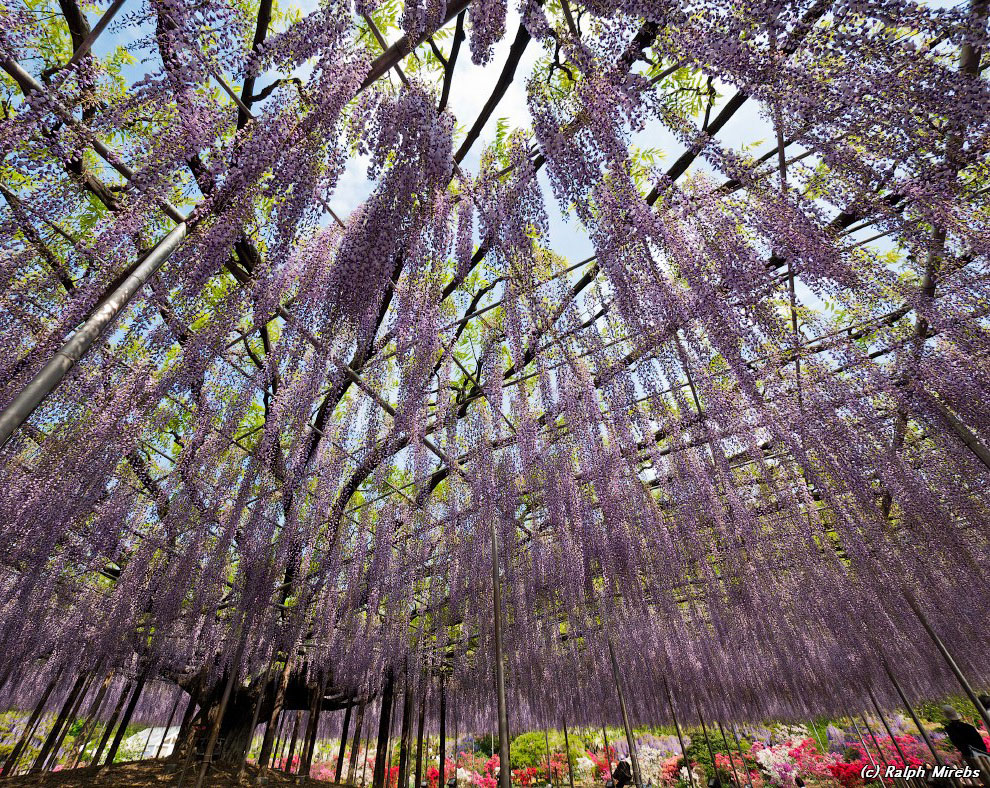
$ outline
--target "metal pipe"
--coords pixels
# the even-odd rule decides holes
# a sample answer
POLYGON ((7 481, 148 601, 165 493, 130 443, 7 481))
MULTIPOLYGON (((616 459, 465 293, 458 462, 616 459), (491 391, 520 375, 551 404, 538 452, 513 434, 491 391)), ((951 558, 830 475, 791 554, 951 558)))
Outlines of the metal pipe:
POLYGON ((182 222, 157 243, 138 266, 90 316, 0 414, 0 447, 4 446, 13 434, 56 387, 101 335, 106 328, 123 310, 138 291, 159 269, 185 238, 187 230, 186 222, 182 222))
POLYGON ((731 753, 731 749, 726 738, 723 727, 720 721, 716 718, 716 723, 720 734, 726 747, 727 755, 730 761, 730 765, 734 782, 738 788, 743 788, 737 774, 731 753))
POLYGON ((868 691, 872 703, 888 735, 891 739, 901 759, 904 766, 908 766, 908 761, 906 755, 903 751, 892 730, 886 720, 879 706, 871 688, 868 691))
POLYGON ((979 699, 975 692, 942 640, 933 628, 911 592, 906 590, 905 595, 909 605, 934 643, 983 721, 987 731, 990 732, 990 716, 979 699))
POLYGON ((718 784, 720 782, 717 777, 718 772, 715 762, 715 755, 710 740, 706 725, 700 707, 696 701, 696 708, 702 728, 707 747, 712 762, 713 776, 718 784))
POLYGON ((666 676, 663 681, 667 697, 677 736, 682 753, 683 760, 688 773, 688 777, 690 788, 694 788, 694 781, 691 766, 687 755, 681 730, 674 705, 671 691, 666 676))
POLYGON ((562 722, 565 742, 565 751, 568 768, 568 776, 570 788, 574 788, 573 771, 570 754, 569 745, 569 738, 567 726, 565 718, 562 718, 562 722))
POLYGON ((921 734, 938 765, 943 765, 942 759, 937 752, 929 735, 907 699, 900 684, 894 676, 884 658, 883 666, 899 697, 921 734))
POLYGON ((80 61, 89 52, 96 40, 106 28, 123 5, 126 0, 115 0, 107 10, 103 14, 95 26, 80 44, 63 68, 70 68, 80 61))
POLYGON ((743 769, 747 779, 748 788, 753 788, 753 785, 749 769, 745 762, 745 758, 741 749, 741 744, 734 723, 730 725, 733 733, 736 746, 739 754, 743 769))
POLYGON ((493 520, 491 527, 494 623, 495 674, 497 698, 500 769, 499 774, 499 788, 511 788, 511 765, 505 687, 501 602, 501 593, 498 560, 498 544, 496 527, 493 520))
MULTIPOLYGON (((183 693, 182 687, 178 687, 177 695, 166 721, 165 728, 158 746, 153 757, 157 759, 161 753, 177 708, 181 700, 183 693)), ((190 698, 190 703, 192 702, 190 698)))
POLYGON ((609 637, 608 645, 613 675, 618 697, 630 755, 635 785, 641 787, 643 784, 635 744, 635 739, 629 719, 620 680, 618 666, 611 640, 609 637))
POLYGON ((352 713, 353 705, 348 705, 346 708, 342 725, 342 730, 340 740, 340 744, 334 782, 339 784, 341 779, 345 757, 347 739, 352 713))

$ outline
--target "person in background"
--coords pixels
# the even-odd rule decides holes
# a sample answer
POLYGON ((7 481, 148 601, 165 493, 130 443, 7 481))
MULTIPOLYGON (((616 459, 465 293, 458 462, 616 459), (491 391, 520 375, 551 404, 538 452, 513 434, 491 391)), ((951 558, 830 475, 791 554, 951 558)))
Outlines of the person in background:
POLYGON ((961 754, 967 761, 977 755, 987 755, 987 749, 982 737, 974 726, 962 720, 960 713, 953 707, 949 705, 943 705, 942 710, 946 717, 945 731, 952 744, 958 749, 961 754))
POLYGON ((984 710, 985 711, 990 712, 990 695, 984 693, 979 695, 978 699, 984 710))
POLYGON ((632 781, 632 776, 631 767, 628 761, 624 759, 619 761, 613 772, 612 777, 616 788, 626 788, 632 781))

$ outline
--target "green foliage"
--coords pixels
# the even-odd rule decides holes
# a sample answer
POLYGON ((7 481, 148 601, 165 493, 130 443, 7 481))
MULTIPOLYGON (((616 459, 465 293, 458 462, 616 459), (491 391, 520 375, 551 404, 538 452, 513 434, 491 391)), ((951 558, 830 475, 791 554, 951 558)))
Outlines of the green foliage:
MULTIPOLYGON (((520 768, 545 765, 547 757, 546 743, 548 738, 551 753, 563 753, 565 749, 565 739, 563 733, 558 731, 550 731, 546 739, 543 732, 529 732, 516 737, 511 744, 511 762, 513 768, 520 768)), ((577 736, 569 732, 568 737, 570 746, 569 757, 572 764, 585 755, 585 743, 577 736)))
MULTIPOLYGON (((807 726, 810 730, 811 738, 815 741, 817 750, 822 748, 820 742, 827 742, 827 727, 830 721, 826 718, 822 717, 808 722, 807 726)), ((744 748, 744 752, 751 748, 748 742, 744 748)))
POLYGON ((666 158, 666 152, 657 147, 640 148, 632 145, 631 150, 632 156, 630 164, 630 173, 637 185, 642 189, 647 189, 652 182, 654 171, 661 161, 666 158))
POLYGON ((82 730, 85 724, 85 718, 76 718, 69 726, 67 736, 73 738, 77 736, 82 730))
POLYGON ((940 724, 944 724, 947 720, 941 706, 949 705, 956 709, 964 719, 974 720, 980 717, 973 703, 964 695, 954 695, 945 698, 925 701, 916 705, 915 710, 920 718, 940 724))
POLYGON ((704 737, 700 731, 695 732, 693 731, 691 735, 691 742, 686 751, 689 762, 698 763, 704 770, 706 775, 710 775, 714 773, 714 765, 704 737))
MULTIPOLYGON (((724 785, 733 785, 729 775, 723 770, 716 770, 710 752, 725 755, 735 754, 733 747, 735 743, 727 745, 717 731, 713 732, 709 729, 709 737, 711 745, 711 752, 702 729, 689 731, 691 742, 687 749, 687 754, 689 761, 694 762, 702 766, 707 776, 715 775, 717 771, 720 782, 724 785)), ((741 746, 744 751, 748 750, 750 745, 746 743, 741 746)))
MULTIPOLYGON (((494 753, 498 746, 497 739, 494 735, 490 734, 476 739, 474 745, 474 751, 482 753, 489 758, 494 753)), ((513 760, 514 762, 515 753, 513 753, 513 760)), ((514 749, 515 744, 511 745, 514 749)))

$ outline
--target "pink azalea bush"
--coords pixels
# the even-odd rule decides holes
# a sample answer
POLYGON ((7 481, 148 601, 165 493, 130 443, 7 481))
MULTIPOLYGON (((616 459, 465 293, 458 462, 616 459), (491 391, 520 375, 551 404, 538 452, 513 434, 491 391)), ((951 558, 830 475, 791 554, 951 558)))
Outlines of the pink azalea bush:
MULTIPOLYGON (((715 752, 714 765, 717 772, 749 788, 791 788, 800 777, 808 788, 864 788, 863 768, 881 765, 918 767, 932 761, 924 739, 908 725, 894 723, 895 738, 874 730, 875 739, 868 731, 844 730, 836 724, 828 726, 828 739, 817 740, 805 726, 745 728, 742 752, 733 748, 730 754, 715 752), (865 751, 857 733, 865 735, 870 752, 865 751)), ((637 738, 637 753, 644 782, 652 783, 657 788, 686 788, 689 782, 688 770, 677 737, 646 735, 637 738)), ((444 788, 445 782, 456 775, 459 788, 496 788, 500 756, 462 750, 446 760, 442 782, 436 763, 428 765, 425 775, 429 788, 444 788)), ((549 781, 559 786, 568 784, 568 764, 565 752, 550 754, 549 775, 546 762, 511 770, 512 784, 521 788, 540 788, 549 781)), ((610 747, 608 752, 588 750, 573 763, 575 783, 581 785, 602 785, 610 778, 610 770, 625 753, 621 747, 610 747)), ((944 734, 936 731, 929 734, 943 762, 956 764, 960 759, 944 734)), ((337 764, 332 760, 314 763, 310 775, 317 780, 333 781, 337 764)), ((706 764, 691 761, 691 776, 696 786, 704 786, 711 775, 706 773, 706 764)), ((398 766, 390 766, 387 777, 388 788, 398 788, 398 766)), ((293 771, 298 769, 299 755, 293 756, 293 771)), ((691 738, 685 735, 685 745, 691 753, 691 738)), ((374 769, 374 757, 369 757, 368 769, 374 769)), ((276 768, 283 768, 282 761, 276 761, 276 768)), ((983 738, 990 747, 990 737, 983 738)))

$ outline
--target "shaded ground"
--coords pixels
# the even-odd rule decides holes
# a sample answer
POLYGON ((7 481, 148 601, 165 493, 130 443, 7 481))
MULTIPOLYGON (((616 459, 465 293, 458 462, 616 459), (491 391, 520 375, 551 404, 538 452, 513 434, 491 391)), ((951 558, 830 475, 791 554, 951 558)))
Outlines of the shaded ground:
MULTIPOLYGON (((176 765, 162 760, 150 759, 117 764, 110 768, 85 768, 0 779, 0 785, 13 788, 43 786, 72 788, 86 786, 105 786, 109 788, 128 788, 132 787, 177 785, 179 776, 176 765)), ((258 768, 248 765, 246 778, 239 782, 235 770, 229 770, 219 766, 214 768, 203 783, 211 788, 223 788, 256 784, 258 768)), ((268 771, 265 786, 308 786, 312 788, 332 788, 332 783, 308 779, 275 771, 268 771)), ((195 784, 197 773, 195 764, 186 774, 182 784, 188 788, 192 788, 195 784)))

